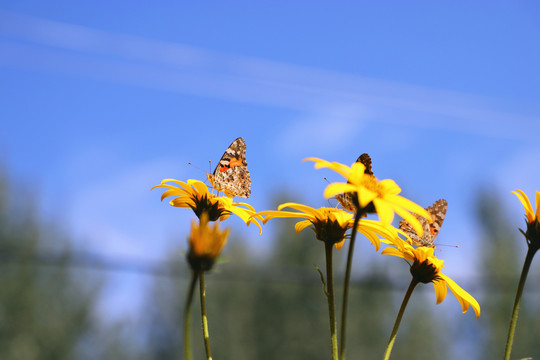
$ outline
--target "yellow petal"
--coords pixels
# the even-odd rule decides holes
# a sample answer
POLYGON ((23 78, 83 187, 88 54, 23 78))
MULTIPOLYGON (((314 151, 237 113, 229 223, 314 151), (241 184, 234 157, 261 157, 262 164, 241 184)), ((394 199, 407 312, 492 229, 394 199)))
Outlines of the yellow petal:
POLYGON ((247 208, 253 212, 255 212, 254 206, 253 208, 250 204, 242 202, 234 202, 236 203, 232 203, 232 205, 237 206, 243 206, 247 208))
POLYGON ((251 218, 251 217, 249 213, 245 210, 237 207, 232 206, 225 209, 227 209, 227 210, 241 218, 247 225, 251 218))
MULTIPOLYGON (((381 254, 386 255, 396 256, 402 258, 406 258, 404 253, 398 249, 397 249, 393 247, 386 247, 382 252, 381 254)), ((412 259, 408 259, 406 260, 410 260, 412 259)))
POLYGON ((347 192, 356 192, 358 188, 357 186, 348 183, 340 182, 334 182, 336 183, 332 183, 327 186, 324 192, 324 197, 328 199, 338 194, 341 194, 347 192))
POLYGON ((415 255, 415 257, 419 262, 423 262, 427 260, 431 257, 430 262, 437 267, 438 266, 442 267, 442 263, 437 262, 439 261, 443 261, 433 257, 434 252, 434 248, 422 247, 414 248, 410 246, 415 255))
POLYGON ((315 166, 314 164, 315 169, 328 168, 335 171, 340 174, 345 178, 348 179, 351 171, 351 168, 343 164, 336 162, 330 162, 317 158, 312 158, 314 157, 310 158, 303 159, 303 161, 315 161, 315 166))
POLYGON ((335 244, 336 249, 339 251, 342 247, 344 245, 345 239, 343 239, 343 240, 335 244))
POLYGON ((355 184, 361 184, 362 178, 364 177, 365 165, 360 162, 357 162, 352 165, 350 174, 348 178, 348 181, 355 184))
POLYGON ((380 192, 391 195, 396 195, 400 193, 401 192, 401 188, 396 184, 394 180, 390 179, 385 179, 378 182, 378 186, 384 189, 380 192))
POLYGON ((187 186, 186 183, 183 182, 175 179, 171 179, 167 178, 169 179, 163 179, 161 183, 162 184, 169 182, 173 182, 183 187, 187 186))
POLYGON ((375 247, 376 251, 378 251, 380 247, 380 241, 379 237, 376 236, 374 232, 370 231, 367 231, 367 229, 361 226, 358 226, 358 231, 368 238, 373 246, 375 247))
POLYGON ((184 194, 180 194, 178 190, 179 190, 178 188, 174 187, 173 189, 165 191, 161 196, 161 201, 162 201, 166 198, 172 196, 184 196, 184 194))
POLYGON ((263 223, 265 223, 269 220, 273 218, 307 218, 311 217, 307 215, 306 214, 297 212, 279 211, 275 210, 268 210, 266 211, 262 211, 257 213, 257 215, 261 215, 265 216, 263 223))
POLYGON ((313 224, 312 223, 310 220, 302 220, 304 221, 297 222, 295 225, 295 229, 296 233, 298 233, 307 227, 313 224))
POLYGON ((400 216, 412 226, 415 231, 418 235, 418 236, 422 237, 423 233, 423 228, 421 224, 416 217, 412 215, 407 211, 400 209, 395 209, 396 213, 400 216))
POLYGON ((260 234, 262 234, 262 228, 260 224, 257 220, 253 218, 251 213, 247 210, 239 207, 234 206, 230 206, 225 208, 227 209, 226 210, 236 215, 242 219, 246 224, 248 227, 251 223, 255 223, 257 227, 258 226, 260 230, 260 234))
POLYGON ((539 219, 538 218, 540 215, 540 192, 536 191, 536 206, 537 206, 535 215, 535 219, 539 219))
POLYGON ((527 219, 529 223, 530 223, 534 222, 535 216, 533 212, 532 206, 527 196, 522 190, 516 189, 516 191, 511 192, 515 194, 517 194, 516 195, 523 205, 525 210, 527 219))
POLYGON ((445 299, 447 292, 447 286, 445 282, 445 281, 439 279, 433 281, 433 284, 436 295, 436 303, 439 304, 445 299))
POLYGON ((385 200, 397 206, 419 215, 431 221, 434 219, 431 219, 429 213, 423 208, 419 205, 399 195, 394 195, 396 196, 391 196, 385 197, 385 200))
POLYGON ((183 208, 191 208, 195 205, 192 199, 185 197, 178 197, 173 199, 168 203, 171 205, 171 206, 183 208))
POLYGON ((441 273, 438 275, 445 281, 452 292, 461 304, 464 314, 468 309, 470 304, 473 308, 475 312, 477 319, 480 315, 480 306, 476 300, 468 293, 464 290, 451 279, 447 276, 441 273))
POLYGON ((376 198, 377 198, 377 193, 370 190, 362 186, 357 186, 356 190, 358 194, 358 198, 360 207, 364 208, 365 207, 376 198))
POLYGON ((189 184, 194 187, 197 192, 198 193, 202 195, 209 194, 209 191, 207 186, 202 182, 197 180, 189 179, 188 180, 188 184, 189 184))
POLYGON ((251 223, 253 223, 257 226, 259 227, 260 231, 260 236, 262 233, 262 227, 260 223, 258 221, 251 219, 247 224, 248 227, 251 223))
POLYGON ((305 217, 316 216, 319 212, 315 209, 306 205, 295 203, 289 202, 287 203, 281 204, 277 209, 281 211, 283 208, 287 207, 304 212, 303 217, 305 217))
POLYGON ((394 210, 388 203, 377 198, 375 198, 374 200, 373 198, 373 203, 377 212, 378 215, 381 222, 389 224, 392 223, 394 216, 394 210))

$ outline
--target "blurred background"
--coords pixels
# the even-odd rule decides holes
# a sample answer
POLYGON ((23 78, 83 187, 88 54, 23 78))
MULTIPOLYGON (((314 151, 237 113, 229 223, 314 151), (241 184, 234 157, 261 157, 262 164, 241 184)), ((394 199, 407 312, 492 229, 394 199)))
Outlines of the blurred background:
MULTIPOLYGON (((258 210, 274 209, 280 202, 297 201, 315 207, 336 205, 335 200, 324 200, 325 175, 331 182, 340 178, 301 161, 309 155, 350 164, 364 151, 371 155, 376 177, 394 179, 407 197, 425 207, 444 197, 450 204, 436 254, 445 260, 445 272, 480 301, 483 315, 477 320, 472 312, 464 314, 453 295, 437 306, 431 284, 417 288, 404 318, 392 357, 399 359, 489 359, 502 357, 512 303, 527 245, 516 228, 523 227, 524 209, 511 191, 519 187, 532 198, 539 187, 540 75, 540 5, 535 1, 493 2, 366 1, 320 2, 176 2, 0 1, 0 359, 181 359, 181 319, 189 272, 184 259, 192 213, 160 202, 161 190, 149 191, 164 178, 204 180, 230 143, 240 135, 245 138, 253 193, 247 201, 258 210)), ((290 221, 268 223, 260 236, 257 228, 232 217, 225 223, 232 231, 222 262, 207 279, 209 323, 215 359, 328 359, 329 352, 326 304, 314 264, 323 266, 323 247, 308 230, 297 236, 290 221)), ((350 359, 381 358, 410 275, 406 264, 397 258, 381 257, 365 239, 357 241, 350 306, 348 353, 350 359)), ((517 326, 513 358, 540 357, 539 262, 533 260, 517 326)), ((193 311, 193 342, 196 358, 203 354, 198 313, 193 311)), ((336 282, 341 283, 346 253, 336 252, 336 282)))

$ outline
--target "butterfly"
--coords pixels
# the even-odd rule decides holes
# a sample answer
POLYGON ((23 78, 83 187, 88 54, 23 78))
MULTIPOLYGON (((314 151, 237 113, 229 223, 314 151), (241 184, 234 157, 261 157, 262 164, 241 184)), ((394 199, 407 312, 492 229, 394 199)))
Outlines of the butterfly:
POLYGON ((423 236, 419 237, 415 230, 411 227, 409 223, 404 220, 400 221, 399 228, 402 230, 410 237, 414 245, 426 247, 435 247, 434 242, 440 230, 446 214, 448 205, 446 199, 439 199, 431 206, 426 208, 426 209, 433 221, 430 224, 427 219, 418 215, 414 215, 419 221, 423 229, 423 236))
POLYGON ((240 136, 227 148, 214 170, 213 174, 208 174, 208 178, 215 190, 222 192, 231 197, 237 196, 245 198, 249 198, 251 191, 251 185, 250 174, 247 168, 247 164, 245 156, 246 148, 245 140, 240 136))
MULTIPOLYGON (((343 208, 351 212, 356 212, 356 207, 354 199, 355 193, 351 192, 347 192, 345 193, 336 195, 336 198, 343 208)), ((373 175, 372 166, 372 161, 370 157, 367 153, 362 153, 364 154, 360 155, 356 161, 362 163, 365 167, 364 174, 373 175)))

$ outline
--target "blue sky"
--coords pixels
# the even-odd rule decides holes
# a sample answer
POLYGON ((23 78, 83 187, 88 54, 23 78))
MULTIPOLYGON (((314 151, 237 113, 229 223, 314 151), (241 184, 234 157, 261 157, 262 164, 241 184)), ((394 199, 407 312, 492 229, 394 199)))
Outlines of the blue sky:
MULTIPOLYGON (((448 198, 449 210, 439 241, 460 246, 460 250, 445 250, 448 275, 464 276, 473 268, 461 255, 474 251, 478 231, 472 215, 476 191, 481 188, 496 192, 515 215, 512 223, 522 226, 522 208, 509 191, 519 187, 531 195, 539 188, 540 76, 540 6, 536 1, 492 2, 352 2, 226 2, 200 3, 164 1, 156 5, 145 2, 21 1, 0 1, 0 152, 3 167, 35 192, 47 219, 57 219, 76 239, 76 248, 100 254, 155 260, 164 259, 170 246, 184 245, 191 214, 159 202, 159 191, 148 191, 163 178, 204 179, 204 172, 186 164, 190 162, 205 170, 219 159, 224 150, 238 135, 246 138, 247 158, 253 182, 250 202, 258 211, 272 206, 272 196, 286 189, 297 199, 315 207, 327 204, 322 195, 327 174, 300 160, 311 155, 350 164, 364 151, 372 156, 377 177, 394 179, 411 199, 426 207, 441 197, 448 198)), ((232 220, 229 225, 248 240, 253 251, 263 252, 272 241, 271 227, 259 237, 256 227, 245 228, 240 220, 232 220)), ((121 303, 131 292, 116 288, 121 303)))

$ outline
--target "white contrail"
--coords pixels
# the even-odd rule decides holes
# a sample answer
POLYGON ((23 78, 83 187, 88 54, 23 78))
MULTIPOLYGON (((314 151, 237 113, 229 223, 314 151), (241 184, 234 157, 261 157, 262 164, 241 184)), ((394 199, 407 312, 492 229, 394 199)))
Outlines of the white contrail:
POLYGON ((6 66, 83 76, 144 87, 294 109, 313 113, 341 105, 369 110, 362 112, 374 115, 364 121, 407 124, 420 127, 439 128, 499 137, 517 137, 524 135, 517 130, 524 127, 539 129, 540 117, 530 117, 497 111, 493 100, 455 92, 390 82, 242 56, 223 54, 180 44, 109 32, 76 25, 36 18, 9 12, 0 11, 0 59, 0 63, 6 66))

